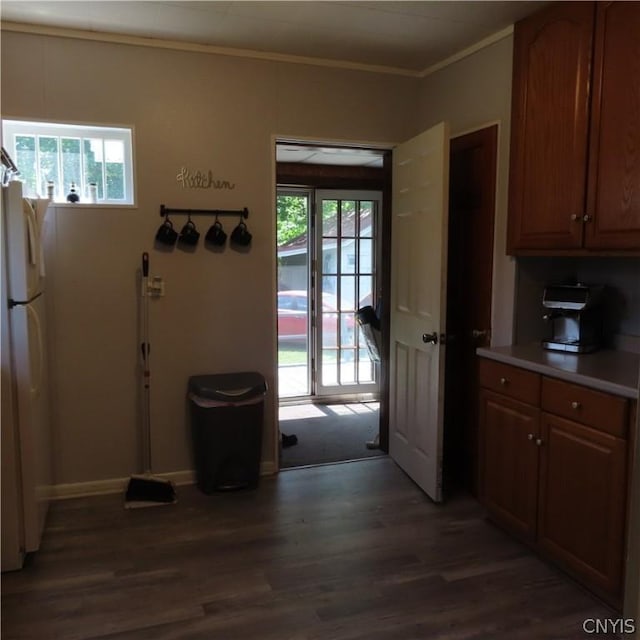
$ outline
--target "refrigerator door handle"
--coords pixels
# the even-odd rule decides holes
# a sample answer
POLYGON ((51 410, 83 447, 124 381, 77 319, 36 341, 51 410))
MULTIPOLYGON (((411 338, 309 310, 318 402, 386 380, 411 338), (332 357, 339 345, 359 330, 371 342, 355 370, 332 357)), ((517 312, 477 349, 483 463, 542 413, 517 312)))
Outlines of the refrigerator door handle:
POLYGON ((23 201, 23 210, 25 215, 28 247, 28 254, 29 264, 35 267, 38 263, 39 253, 39 248, 37 222, 36 214, 33 206, 29 200, 25 198, 23 201))
POLYGON ((34 301, 42 295, 42 292, 40 292, 28 300, 16 300, 12 298, 8 298, 8 309, 12 309, 17 306, 24 306, 28 305, 34 301))

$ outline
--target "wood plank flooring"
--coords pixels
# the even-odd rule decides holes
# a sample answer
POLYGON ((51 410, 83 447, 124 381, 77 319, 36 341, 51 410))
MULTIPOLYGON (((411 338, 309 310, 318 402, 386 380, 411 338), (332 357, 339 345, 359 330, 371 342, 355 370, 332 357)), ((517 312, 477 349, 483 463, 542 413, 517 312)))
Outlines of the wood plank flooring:
POLYGON ((179 487, 177 505, 125 511, 121 496, 104 496, 53 503, 42 548, 23 571, 2 575, 2 640, 412 640, 507 640, 584 639, 583 619, 619 617, 567 578, 487 522, 479 505, 467 495, 452 496, 444 505, 435 505, 386 457, 349 463, 285 471, 275 477, 262 478, 257 491, 203 495, 194 487, 179 487))

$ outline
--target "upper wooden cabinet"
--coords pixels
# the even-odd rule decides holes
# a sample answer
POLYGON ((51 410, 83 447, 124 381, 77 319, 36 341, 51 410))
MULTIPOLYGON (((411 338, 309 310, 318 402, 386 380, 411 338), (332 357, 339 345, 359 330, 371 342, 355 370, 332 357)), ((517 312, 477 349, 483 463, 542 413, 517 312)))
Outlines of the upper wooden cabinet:
POLYGON ((508 252, 514 254, 586 253, 590 251, 640 251, 640 2, 559 2, 516 24, 514 34, 514 51, 508 252))

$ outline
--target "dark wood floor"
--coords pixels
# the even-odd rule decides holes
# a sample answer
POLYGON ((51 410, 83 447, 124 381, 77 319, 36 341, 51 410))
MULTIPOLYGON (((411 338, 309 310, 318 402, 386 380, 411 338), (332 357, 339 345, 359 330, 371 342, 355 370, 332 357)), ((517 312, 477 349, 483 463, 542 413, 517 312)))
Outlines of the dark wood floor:
POLYGON ((42 548, 23 571, 2 576, 2 640, 130 639, 135 640, 368 640, 455 639, 509 640, 584 639, 583 619, 618 617, 564 576, 487 522, 476 501, 464 495, 453 497, 442 507, 432 504, 387 457, 358 462, 284 471, 277 477, 262 479, 258 491, 205 496, 192 487, 180 487, 177 505, 125 511, 121 496, 105 496, 54 503, 42 548))

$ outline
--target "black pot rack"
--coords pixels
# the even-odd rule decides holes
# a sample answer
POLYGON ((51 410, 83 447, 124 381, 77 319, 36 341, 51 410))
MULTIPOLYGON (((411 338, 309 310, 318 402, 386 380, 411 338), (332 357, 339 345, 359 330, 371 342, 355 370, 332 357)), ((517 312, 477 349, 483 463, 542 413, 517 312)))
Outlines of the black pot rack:
POLYGON ((195 215, 229 216, 241 217, 246 220, 249 216, 249 212, 247 207, 239 210, 197 209, 171 208, 166 207, 163 203, 160 206, 160 216, 165 217, 174 214, 178 215, 181 214, 190 216, 195 215))

